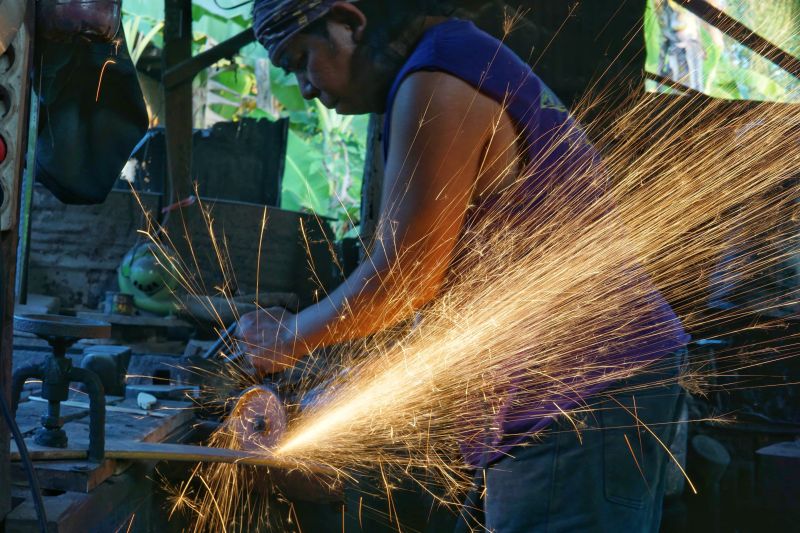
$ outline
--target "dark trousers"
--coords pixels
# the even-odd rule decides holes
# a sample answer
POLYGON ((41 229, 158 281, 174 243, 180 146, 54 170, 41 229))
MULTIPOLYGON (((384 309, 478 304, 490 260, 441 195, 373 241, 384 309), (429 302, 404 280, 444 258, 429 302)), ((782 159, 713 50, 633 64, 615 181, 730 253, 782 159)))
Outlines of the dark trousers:
POLYGON ((557 419, 546 436, 511 450, 512 457, 503 458, 478 474, 477 479, 485 478, 485 490, 482 501, 473 497, 473 506, 483 510, 483 521, 487 530, 495 533, 566 532, 656 532, 660 524, 666 466, 672 460, 666 450, 674 436, 684 395, 676 379, 685 354, 682 350, 674 359, 624 382, 588 402, 592 408, 591 412, 571 414, 572 422, 562 415, 557 419))

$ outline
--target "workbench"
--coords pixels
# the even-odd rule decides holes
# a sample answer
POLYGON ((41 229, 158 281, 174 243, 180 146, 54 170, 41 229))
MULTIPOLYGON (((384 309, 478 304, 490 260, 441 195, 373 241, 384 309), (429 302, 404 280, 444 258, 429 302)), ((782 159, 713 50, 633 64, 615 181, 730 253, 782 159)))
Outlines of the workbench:
MULTIPOLYGON (((156 463, 108 458, 99 463, 73 459, 39 461, 34 463, 44 494, 50 531, 62 533, 98 531, 143 531, 149 531, 153 521, 149 515, 153 510, 154 480, 153 471, 156 463), (136 522, 143 528, 134 527, 136 522)), ((107 400, 106 419, 107 446, 113 442, 127 442, 130 447, 141 443, 179 442, 190 433, 194 418, 190 402, 160 401, 158 407, 150 412, 139 409, 135 400, 108 396, 107 400)), ((31 438, 25 438, 31 454, 37 457, 56 457, 87 449, 89 433, 88 404, 82 394, 73 392, 69 401, 62 404, 62 412, 69 441, 68 448, 62 450, 37 446, 31 438)), ((37 525, 34 506, 25 486, 25 474, 19 461, 12 464, 12 481, 15 486, 14 495, 24 499, 6 518, 5 526, 8 533, 26 533, 36 529, 37 525)), ((46 404, 33 396, 20 403, 16 417, 21 430, 26 437, 30 437, 38 427, 46 404)), ((12 457, 16 451, 12 446, 12 457)))

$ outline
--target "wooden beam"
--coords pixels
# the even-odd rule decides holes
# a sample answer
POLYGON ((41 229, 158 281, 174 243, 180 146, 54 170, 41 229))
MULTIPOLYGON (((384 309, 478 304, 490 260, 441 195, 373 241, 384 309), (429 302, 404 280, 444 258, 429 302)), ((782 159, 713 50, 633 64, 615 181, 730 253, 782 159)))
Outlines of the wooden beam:
POLYGON ((360 231, 360 237, 362 245, 361 252, 361 261, 363 261, 370 252, 377 229, 381 208, 381 202, 385 168, 383 148, 383 136, 384 116, 372 114, 370 118, 367 141, 361 198, 360 231))
POLYGON ((254 42, 255 36, 252 29, 248 28, 236 35, 201 53, 170 68, 164 73, 162 82, 167 90, 185 83, 191 84, 192 80, 198 73, 223 59, 229 59, 238 53, 240 49, 254 42))
MULTIPOLYGON (((165 204, 179 201, 193 193, 191 171, 193 119, 192 96, 192 87, 190 83, 185 83, 172 87, 166 87, 162 81, 165 105, 164 121, 167 153, 167 175, 169 179, 169 189, 165 187, 165 198, 169 198, 165 204)), ((191 0, 164 0, 165 14, 163 61, 163 72, 168 72, 172 68, 192 58, 192 35, 191 0)))
MULTIPOLYGON (((20 188, 27 149, 26 142, 28 138, 30 95, 30 83, 34 17, 34 1, 26 0, 25 19, 12 44, 15 50, 16 58, 9 71, 3 74, 0 84, 12 100, 4 118, 3 135, 7 153, 0 172, 0 179, 3 183, 0 208, 0 285, 2 309, 0 327, 0 392, 10 407, 13 346, 13 318, 15 302, 15 284, 17 257, 20 188)), ((7 455, 9 449, 10 433, 4 420, 0 419, 0 524, 11 508, 10 479, 10 465, 7 455)))

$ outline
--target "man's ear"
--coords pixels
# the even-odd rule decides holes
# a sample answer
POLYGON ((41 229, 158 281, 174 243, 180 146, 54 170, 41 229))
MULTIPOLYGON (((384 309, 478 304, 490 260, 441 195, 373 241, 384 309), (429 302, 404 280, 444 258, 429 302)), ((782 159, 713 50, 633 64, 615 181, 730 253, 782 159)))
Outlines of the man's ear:
POLYGON ((366 27, 367 21, 366 17, 362 11, 356 7, 353 3, 345 1, 338 1, 331 5, 329 16, 331 20, 343 24, 350 28, 352 32, 354 41, 357 43, 361 41, 366 27))

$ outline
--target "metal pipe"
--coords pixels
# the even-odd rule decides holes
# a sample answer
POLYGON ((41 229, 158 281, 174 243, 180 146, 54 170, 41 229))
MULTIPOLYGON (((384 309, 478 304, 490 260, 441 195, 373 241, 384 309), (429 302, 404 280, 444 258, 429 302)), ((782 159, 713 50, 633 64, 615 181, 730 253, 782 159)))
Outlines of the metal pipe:
POLYGON ((47 415, 51 420, 60 420, 60 406, 61 404, 60 400, 48 400, 47 415))
POLYGON ((88 458, 92 461, 99 462, 103 460, 104 456, 105 432, 105 395, 102 383, 96 374, 88 370, 78 367, 72 367, 70 370, 70 381, 76 381, 84 384, 90 399, 90 429, 88 458))
POLYGON ((16 370, 13 374, 12 380, 11 403, 11 409, 12 413, 16 413, 23 388, 26 381, 32 378, 43 379, 44 372, 41 365, 27 365, 16 370))
POLYGON ((17 254, 17 267, 15 285, 17 301, 21 306, 27 304, 28 286, 28 266, 29 262, 31 230, 30 225, 35 168, 36 148, 38 132, 39 100, 33 89, 30 96, 31 109, 26 160, 26 169, 23 173, 20 210, 19 239, 17 254))

